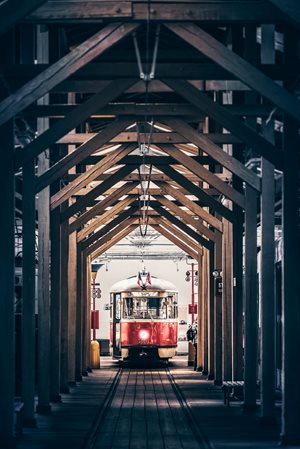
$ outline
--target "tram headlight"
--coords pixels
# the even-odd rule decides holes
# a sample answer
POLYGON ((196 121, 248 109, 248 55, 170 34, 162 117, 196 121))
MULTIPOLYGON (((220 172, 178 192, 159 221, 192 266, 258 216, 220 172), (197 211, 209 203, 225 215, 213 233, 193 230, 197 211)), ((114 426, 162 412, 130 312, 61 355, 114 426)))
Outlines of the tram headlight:
POLYGON ((145 340, 149 339, 149 335, 150 335, 148 330, 143 329, 139 331, 139 337, 141 340, 145 340))

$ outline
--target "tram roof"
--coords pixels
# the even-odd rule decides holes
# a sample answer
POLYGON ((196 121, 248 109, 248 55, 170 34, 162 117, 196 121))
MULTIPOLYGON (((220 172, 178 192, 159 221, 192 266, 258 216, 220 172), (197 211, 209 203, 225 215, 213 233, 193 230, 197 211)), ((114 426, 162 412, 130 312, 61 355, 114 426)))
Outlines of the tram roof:
MULTIPOLYGON (((142 291, 141 287, 137 284, 137 276, 133 276, 131 277, 113 284, 110 290, 111 293, 114 293, 126 291, 142 291)), ((151 277, 151 285, 147 286, 147 290, 153 291, 157 291, 161 290, 166 291, 177 292, 178 290, 175 285, 168 281, 152 276, 151 277)))

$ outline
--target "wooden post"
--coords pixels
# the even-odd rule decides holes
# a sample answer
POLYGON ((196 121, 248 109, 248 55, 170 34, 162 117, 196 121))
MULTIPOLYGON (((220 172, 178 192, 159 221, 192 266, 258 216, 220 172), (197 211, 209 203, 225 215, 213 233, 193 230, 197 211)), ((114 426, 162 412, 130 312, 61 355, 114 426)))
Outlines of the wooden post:
POLYGON ((85 338, 86 342, 86 362, 87 370, 91 372, 91 257, 89 257, 91 256, 87 257, 86 274, 86 299, 85 304, 86 302, 86 334, 85 338))
POLYGON ((75 358, 76 350, 76 319, 77 321, 76 312, 76 283, 77 279, 76 270, 77 259, 76 246, 76 233, 74 232, 69 235, 69 256, 68 273, 69 287, 68 291, 69 299, 69 337, 68 335, 69 343, 68 366, 68 380, 70 385, 76 385, 76 356, 75 358))
POLYGON ((298 134, 299 126, 290 117, 284 116, 284 164, 283 187, 283 300, 282 308, 283 312, 282 322, 283 328, 282 366, 283 370, 283 390, 281 440, 284 445, 300 445, 300 428, 299 424, 300 404, 300 360, 299 353, 300 331, 300 305, 299 256, 299 182, 298 173, 299 161, 298 134))
MULTIPOLYGON (((61 225, 61 238, 60 242, 61 248, 61 304, 61 353, 60 376, 60 391, 63 393, 69 393, 68 378, 68 339, 69 315, 68 298, 69 300, 68 291, 68 260, 69 250, 68 246, 69 242, 68 221, 64 221, 61 225)), ((68 202, 64 202, 60 208, 62 213, 68 206, 68 202)))
POLYGON ((233 376, 232 362, 233 350, 232 340, 233 335, 232 316, 232 308, 233 290, 232 281, 233 277, 232 268, 232 261, 233 257, 232 250, 232 224, 225 219, 223 221, 223 234, 222 247, 223 245, 222 260, 223 287, 222 290, 222 371, 224 380, 232 380, 233 376))
MULTIPOLYGON (((38 200, 38 396, 37 413, 45 414, 50 413, 51 407, 49 403, 50 399, 50 305, 49 264, 50 208, 50 203, 49 186, 39 193, 38 200)), ((43 63, 48 63, 48 33, 39 26, 37 33, 37 44, 38 62, 43 63)), ((49 167, 49 150, 47 150, 38 157, 38 175, 44 173, 49 167)), ((48 119, 38 118, 38 130, 40 133, 44 131, 48 128, 49 123, 48 119)), ((48 97, 46 96, 39 100, 39 104, 48 104, 48 97)))
POLYGON ((22 399, 24 403, 24 421, 27 426, 35 426, 34 412, 35 384, 35 348, 36 344, 35 337, 35 235, 36 227, 35 222, 36 218, 35 199, 35 167, 34 160, 30 160, 23 168, 23 190, 22 194, 23 216, 23 294, 22 321, 22 399))
POLYGON ((203 273, 202 269, 203 265, 203 256, 200 252, 198 255, 198 299, 197 320, 198 324, 197 343, 197 352, 198 350, 197 359, 198 364, 197 369, 199 371, 203 371, 203 347, 202 340, 203 330, 202 332, 203 326, 203 303, 203 273))
POLYGON ((202 373, 207 376, 208 372, 208 295, 209 289, 208 266, 208 251, 204 247, 203 252, 202 278, 202 296, 203 300, 202 305, 202 314, 203 318, 202 325, 202 336, 201 340, 203 356, 203 369, 202 373))
POLYGON ((245 382, 244 389, 244 409, 250 411, 256 408, 257 371, 257 350, 258 318, 257 295, 257 195, 253 188, 246 184, 246 199, 245 222, 245 267, 244 290, 245 318, 245 367, 244 378, 245 382))
POLYGON ((265 423, 273 422, 275 418, 275 300, 274 281, 275 259, 274 227, 275 223, 274 210, 274 195, 275 185, 273 164, 262 158, 262 184, 261 207, 261 308, 261 418, 265 423))
MULTIPOLYGON (((76 258, 77 262, 76 267, 76 335, 75 340, 76 344, 75 359, 75 381, 82 381, 82 348, 83 316, 83 309, 82 290, 82 265, 83 267, 82 258, 83 258, 82 253, 80 249, 80 245, 76 244, 76 258)), ((77 241, 77 233, 75 233, 76 239, 77 241)))
MULTIPOLYGON (((243 219, 243 210, 238 206, 234 204, 232 208, 235 219, 233 226, 233 287, 232 310, 232 338, 233 340, 232 345, 233 349, 232 353, 233 375, 233 379, 240 381, 243 377, 244 369, 243 346, 243 219)), ((243 34, 243 25, 237 25, 232 28, 232 48, 235 53, 242 56, 244 43, 243 34)), ((243 155, 245 144, 232 144, 232 155, 239 161, 244 162, 243 155)), ((242 104, 244 101, 244 93, 240 92, 232 92, 232 104, 242 104)), ((243 192, 243 184, 241 179, 233 174, 232 183, 233 187, 240 192, 243 192)))
MULTIPOLYGON (((35 332, 35 270, 36 266, 35 251, 36 223, 35 192, 35 162, 33 158, 23 166, 22 216, 23 224, 23 264, 22 275, 24 279, 22 291, 23 295, 22 308, 22 400, 24 404, 23 415, 23 419, 24 425, 31 427, 35 426, 36 422, 34 417, 35 381, 35 349, 36 345, 35 332)), ((23 64, 31 64, 34 60, 34 30, 32 25, 23 25, 20 29, 20 62, 23 64)))
MULTIPOLYGON (((10 448, 14 447, 14 385, 15 360, 14 356, 15 346, 14 306, 15 296, 14 290, 15 258, 14 242, 15 198, 14 155, 14 143, 13 120, 11 120, 0 127, 1 145, 2 153, 5 154, 5 166, 0 177, 0 199, 1 203, 0 214, 1 222, 0 245, 1 249, 0 266, 0 283, 1 287, 0 302, 0 394, 1 401, 0 412, 0 447, 6 448, 10 448)), ((2 61, 11 62, 13 38, 11 33, 1 38, 2 48, 2 61), (8 58, 4 57, 7 50, 8 58)), ((3 98, 9 93, 5 92, 1 83, 0 88, 0 98, 3 98)))
POLYGON ((50 346, 51 354, 50 388, 50 394, 51 402, 61 402, 60 389, 60 363, 61 341, 61 271, 60 267, 61 263, 61 257, 60 242, 61 238, 60 231, 60 216, 59 209, 52 211, 50 219, 51 243, 51 322, 50 346))
MULTIPOLYGON (((214 340, 215 352, 214 357, 215 375, 215 379, 214 381, 215 385, 222 385, 222 313, 223 315, 222 306, 222 302, 223 292, 220 292, 217 284, 220 280, 220 277, 214 277, 214 340)), ((215 254, 214 271, 222 272, 222 235, 220 232, 216 231, 215 254)))
POLYGON ((86 339, 87 331, 87 292, 87 258, 83 251, 82 252, 81 279, 81 293, 82 315, 82 338, 81 342, 82 354, 82 376, 88 376, 87 363, 87 337, 86 339))
POLYGON ((214 318, 214 284, 212 274, 214 266, 214 257, 215 257, 214 253, 211 249, 208 253, 208 268, 207 272, 208 286, 208 379, 214 379, 215 375, 214 356, 215 351, 214 340, 214 329, 215 325, 214 318))

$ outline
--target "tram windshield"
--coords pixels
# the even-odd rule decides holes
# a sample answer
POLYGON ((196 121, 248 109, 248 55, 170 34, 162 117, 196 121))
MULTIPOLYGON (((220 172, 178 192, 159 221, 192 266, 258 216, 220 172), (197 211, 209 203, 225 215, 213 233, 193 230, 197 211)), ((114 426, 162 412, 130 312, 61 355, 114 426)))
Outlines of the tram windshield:
POLYGON ((128 319, 172 319, 177 318, 177 302, 171 295, 166 297, 159 298, 155 297, 136 297, 124 298, 123 307, 123 318, 128 319))

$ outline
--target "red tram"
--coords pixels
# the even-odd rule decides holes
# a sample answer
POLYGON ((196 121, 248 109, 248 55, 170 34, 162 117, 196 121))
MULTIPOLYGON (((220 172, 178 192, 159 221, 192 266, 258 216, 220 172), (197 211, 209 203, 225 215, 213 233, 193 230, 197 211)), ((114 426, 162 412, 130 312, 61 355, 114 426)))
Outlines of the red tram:
POLYGON ((175 286, 170 282, 151 276, 151 283, 147 287, 138 285, 139 280, 134 276, 113 285, 110 291, 111 311, 110 338, 113 349, 113 357, 125 360, 137 358, 165 359, 166 360, 174 356, 176 353, 178 334, 178 292, 175 286))

